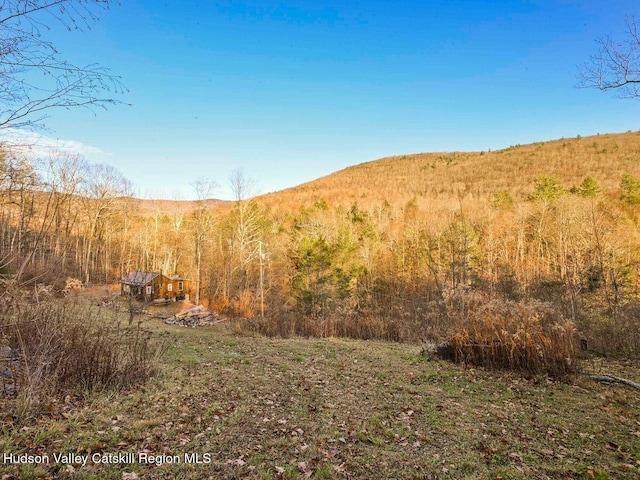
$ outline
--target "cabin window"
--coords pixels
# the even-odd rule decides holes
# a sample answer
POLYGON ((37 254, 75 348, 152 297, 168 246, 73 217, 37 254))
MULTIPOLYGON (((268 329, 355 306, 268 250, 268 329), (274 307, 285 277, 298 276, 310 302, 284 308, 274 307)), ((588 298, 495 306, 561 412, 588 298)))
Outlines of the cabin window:
POLYGON ((173 285, 170 283, 168 284, 167 285, 167 290, 168 292, 172 292, 173 288, 172 289, 173 285))
POLYGON ((181 292, 184 290, 183 286, 183 282, 178 282, 178 291, 181 292))
POLYGON ((151 295, 152 293, 152 286, 147 286, 146 289, 146 293, 147 295, 151 295))

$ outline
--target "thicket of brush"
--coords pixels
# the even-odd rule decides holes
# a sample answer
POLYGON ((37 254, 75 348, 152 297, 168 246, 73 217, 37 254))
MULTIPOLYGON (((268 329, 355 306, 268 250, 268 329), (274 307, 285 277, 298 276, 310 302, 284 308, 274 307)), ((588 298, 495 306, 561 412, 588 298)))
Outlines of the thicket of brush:
POLYGON ((113 312, 64 301, 53 301, 42 304, 16 307, 5 314, 6 324, 3 333, 3 344, 12 348, 18 359, 14 362, 17 401, 15 410, 31 413, 49 399, 72 393, 82 394, 109 389, 122 389, 143 382, 156 372, 158 359, 166 349, 166 342, 146 331, 138 324, 128 325, 115 318, 113 312))
POLYGON ((327 314, 313 317, 301 315, 297 312, 280 312, 276 315, 271 314, 264 318, 257 316, 252 318, 236 319, 234 330, 238 333, 249 331, 272 337, 285 337, 296 336, 321 338, 334 337, 341 337, 366 340, 375 339, 381 339, 393 341, 410 341, 416 338, 415 334, 410 325, 397 319, 387 318, 377 318, 371 315, 364 315, 342 310, 327 314))
POLYGON ((365 312, 355 313, 346 309, 336 309, 331 312, 313 317, 292 312, 235 321, 235 332, 253 331, 269 336, 342 337, 410 342, 426 341, 430 344, 445 344, 445 356, 456 362, 492 368, 503 368, 533 374, 545 373, 559 378, 578 371, 578 352, 576 346, 579 340, 575 325, 554 304, 535 299, 515 301, 499 296, 491 297, 483 292, 464 287, 443 290, 440 300, 427 302, 420 309, 420 315, 413 316, 392 314, 375 316, 365 312))
POLYGON ((502 299, 489 299, 477 293, 456 292, 449 300, 452 324, 451 331, 447 344, 449 356, 456 362, 494 368, 505 368, 531 374, 546 373, 556 377, 562 377, 577 371, 576 341, 577 339, 575 326, 570 320, 563 318, 551 304, 536 300, 519 302, 502 299))
POLYGON ((635 301, 628 301, 617 307, 609 308, 591 308, 582 315, 578 324, 579 329, 588 349, 601 355, 625 358, 638 358, 640 354, 640 304, 635 301))

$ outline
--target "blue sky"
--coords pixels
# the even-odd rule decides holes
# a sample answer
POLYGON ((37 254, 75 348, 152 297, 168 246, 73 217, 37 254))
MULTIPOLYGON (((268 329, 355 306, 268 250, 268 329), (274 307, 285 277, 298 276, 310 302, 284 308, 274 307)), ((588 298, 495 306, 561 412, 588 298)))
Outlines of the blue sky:
POLYGON ((67 59, 79 64, 100 63, 119 75, 130 92, 118 98, 130 104, 111 107, 106 111, 67 110, 51 111, 45 135, 72 143, 91 160, 112 164, 134 182, 141 198, 194 198, 193 181, 206 176, 221 184, 216 196, 231 199, 228 178, 232 170, 240 168, 259 185, 260 194, 287 188, 352 165, 386 156, 419 152, 486 150, 556 138, 640 129, 640 103, 593 90, 577 89, 577 67, 596 51, 595 39, 607 35, 623 38, 625 14, 639 13, 636 1, 404 1, 233 1, 123 0, 121 6, 113 6, 89 32, 71 32, 55 29, 50 34, 67 59))

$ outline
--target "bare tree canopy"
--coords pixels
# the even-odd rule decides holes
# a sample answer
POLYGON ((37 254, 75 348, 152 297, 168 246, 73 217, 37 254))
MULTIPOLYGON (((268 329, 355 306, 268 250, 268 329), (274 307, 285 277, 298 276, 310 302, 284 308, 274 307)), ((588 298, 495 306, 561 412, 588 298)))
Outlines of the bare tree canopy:
POLYGON ((255 195, 257 190, 255 181, 251 177, 247 176, 242 168, 239 168, 232 171, 229 176, 229 182, 236 201, 240 202, 255 195))
POLYGON ((219 188, 217 182, 209 178, 203 177, 196 180, 191 184, 195 191, 198 200, 203 201, 211 198, 215 191, 219 188))
POLYGON ((98 14, 110 8, 114 0, 0 0, 0 129, 40 126, 48 109, 58 107, 68 108, 75 107, 105 107, 110 104, 120 103, 112 97, 125 90, 118 77, 111 74, 109 70, 96 64, 78 66, 65 60, 52 42, 44 35, 56 24, 68 30, 86 30, 99 19, 98 14))
POLYGON ((600 38, 596 40, 599 48, 597 53, 591 56, 589 61, 580 68, 580 81, 578 86, 597 88, 603 91, 615 89, 621 98, 640 98, 640 35, 638 29, 638 21, 635 16, 629 15, 626 19, 626 31, 625 38, 621 41, 615 40, 609 36, 600 38))

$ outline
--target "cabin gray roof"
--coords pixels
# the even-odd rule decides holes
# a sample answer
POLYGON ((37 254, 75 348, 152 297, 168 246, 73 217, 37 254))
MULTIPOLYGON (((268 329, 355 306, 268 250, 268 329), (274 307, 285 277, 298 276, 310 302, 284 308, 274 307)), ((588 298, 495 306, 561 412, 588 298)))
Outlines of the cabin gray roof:
POLYGON ((142 286, 146 285, 161 274, 160 272, 153 272, 135 271, 120 281, 123 284, 134 286, 142 286))
POLYGON ((189 279, 176 274, 177 275, 169 276, 168 277, 169 279, 175 281, 189 281, 189 279))

